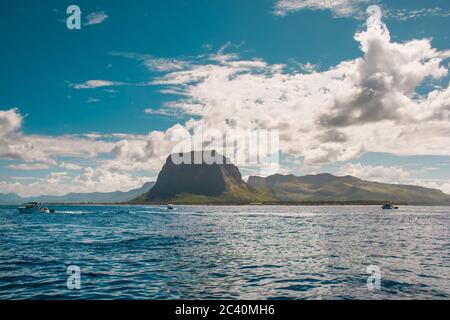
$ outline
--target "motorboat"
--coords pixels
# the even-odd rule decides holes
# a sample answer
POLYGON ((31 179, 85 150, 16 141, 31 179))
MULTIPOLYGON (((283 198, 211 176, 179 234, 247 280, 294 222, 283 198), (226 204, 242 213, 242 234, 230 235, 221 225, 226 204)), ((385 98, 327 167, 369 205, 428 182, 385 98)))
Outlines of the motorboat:
POLYGON ((174 209, 174 205, 172 204, 168 204, 167 207, 168 210, 173 210, 174 209))
POLYGON ((384 210, 397 210, 398 208, 398 207, 388 203, 384 204, 382 206, 383 211, 384 210))
POLYGON ((46 207, 42 204, 37 202, 30 202, 25 204, 24 204, 18 208, 19 213, 25 214, 42 213, 55 213, 55 211, 46 207))

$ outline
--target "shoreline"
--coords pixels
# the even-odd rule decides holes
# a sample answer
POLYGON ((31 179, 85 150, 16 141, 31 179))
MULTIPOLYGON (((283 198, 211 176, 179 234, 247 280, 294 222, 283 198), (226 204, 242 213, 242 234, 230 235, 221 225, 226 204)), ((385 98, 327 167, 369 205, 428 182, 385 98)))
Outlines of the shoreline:
MULTIPOLYGON (((45 205, 52 206, 164 206, 164 207, 170 204, 174 206, 207 206, 211 207, 216 206, 221 207, 219 206, 256 207, 281 206, 290 206, 307 207, 318 206, 322 207, 331 206, 352 206, 356 207, 361 206, 381 206, 384 202, 301 202, 287 203, 289 202, 277 203, 264 203, 260 204, 252 203, 181 203, 159 202, 157 203, 44 203, 45 205)), ((448 207, 450 204, 435 204, 413 203, 394 203, 398 206, 427 207, 448 207)), ((0 204, 0 206, 18 206, 21 204, 0 204)))

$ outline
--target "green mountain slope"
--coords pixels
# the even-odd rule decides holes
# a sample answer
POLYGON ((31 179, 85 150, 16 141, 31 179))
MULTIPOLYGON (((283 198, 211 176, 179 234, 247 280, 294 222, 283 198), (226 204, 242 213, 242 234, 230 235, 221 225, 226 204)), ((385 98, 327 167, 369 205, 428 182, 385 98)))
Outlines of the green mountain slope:
POLYGON ((450 205, 450 195, 445 194, 439 190, 425 188, 416 186, 388 184, 382 183, 365 181, 351 176, 339 177, 328 174, 320 174, 301 177, 297 177, 292 175, 274 175, 266 178, 258 177, 250 177, 248 181, 249 186, 256 188, 272 191, 276 198, 283 202, 370 202, 389 202, 420 205, 450 205))

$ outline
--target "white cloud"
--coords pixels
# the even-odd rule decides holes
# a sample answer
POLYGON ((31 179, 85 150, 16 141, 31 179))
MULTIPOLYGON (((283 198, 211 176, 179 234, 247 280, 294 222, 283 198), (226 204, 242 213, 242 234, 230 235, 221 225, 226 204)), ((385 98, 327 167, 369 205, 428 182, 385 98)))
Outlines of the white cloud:
MULTIPOLYGON (((123 57, 129 59, 131 59, 142 62, 145 67, 150 71, 165 73, 175 71, 188 70, 195 66, 199 62, 198 60, 205 57, 204 55, 193 57, 186 57, 182 59, 156 57, 151 55, 131 52, 110 52, 109 54, 113 56, 123 57)), ((242 42, 237 44, 228 41, 220 47, 218 52, 207 55, 206 58, 212 61, 219 62, 223 62, 235 60, 240 56, 235 53, 225 53, 228 49, 232 48, 236 49, 242 47, 246 42, 242 42)), ((206 49, 211 50, 213 46, 207 46, 206 49)))
MULTIPOLYGON (((365 180, 393 184, 403 184, 421 186, 427 188, 442 190, 445 193, 450 194, 450 181, 443 179, 436 179, 416 178, 413 176, 414 172, 406 170, 404 168, 397 166, 387 166, 377 165, 379 166, 364 165, 360 163, 349 163, 344 165, 338 170, 337 174, 341 176, 350 175, 365 180)), ((425 168, 421 171, 429 171, 437 168, 425 168)))
POLYGON ((293 12, 303 10, 328 10, 332 12, 335 16, 340 17, 346 17, 361 13, 363 6, 370 2, 367 0, 278 0, 275 7, 275 14, 280 15, 285 15, 290 12, 293 12))
POLYGON ((449 74, 444 60, 450 56, 450 51, 439 51, 432 48, 430 39, 414 40, 402 43, 392 42, 387 26, 381 21, 382 15, 380 8, 372 6, 369 10, 367 29, 355 35, 355 40, 359 42, 363 56, 352 60, 344 61, 328 70, 309 74, 286 72, 283 65, 271 65, 261 59, 245 60, 234 58, 218 60, 214 63, 196 63, 186 70, 170 72, 153 82, 186 97, 172 103, 188 114, 197 116, 200 120, 192 120, 195 125, 223 130, 232 129, 280 129, 282 152, 286 155, 304 155, 306 165, 316 165, 351 160, 367 152, 385 152, 401 155, 450 155, 450 102, 450 86, 421 95, 415 91, 426 79, 443 79, 449 74))
POLYGON ((110 161, 106 161, 102 167, 112 170, 117 170, 134 171, 138 170, 153 171, 159 171, 167 158, 173 151, 174 146, 178 144, 185 139, 190 137, 189 131, 183 126, 178 124, 164 131, 154 131, 142 139, 123 139, 116 143, 113 152, 117 158, 110 161))
MULTIPOLYGON (((319 166, 326 163, 352 160, 367 152, 385 152, 401 155, 450 155, 450 89, 448 83, 425 94, 416 91, 425 80, 444 79, 448 74, 448 65, 444 62, 450 55, 450 51, 440 51, 432 47, 430 39, 415 40, 399 43, 392 41, 387 27, 381 20, 381 12, 372 6, 366 29, 356 34, 354 39, 360 43, 362 57, 343 62, 327 70, 308 73, 288 72, 284 65, 270 64, 261 59, 244 60, 234 53, 224 54, 225 49, 179 68, 173 67, 161 68, 162 75, 151 83, 163 87, 162 92, 177 93, 181 98, 168 103, 161 111, 170 113, 172 109, 194 117, 183 124, 178 124, 164 131, 154 131, 146 135, 112 135, 108 137, 100 134, 54 137, 23 134, 20 129, 23 118, 15 109, 0 112, 0 158, 42 163, 57 166, 60 156, 91 158, 94 163, 79 176, 64 175, 57 184, 55 177, 48 177, 52 182, 41 190, 58 191, 121 189, 140 184, 142 180, 132 174, 140 171, 157 172, 178 142, 189 137, 194 127, 212 128, 226 131, 230 129, 280 129, 280 149, 285 157, 304 156, 304 166, 319 166), (102 153, 112 153, 114 159, 102 160, 95 157, 102 153)), ((402 168, 366 167, 372 180, 396 177, 412 180, 402 168)), ((103 80, 91 80, 73 87, 83 89, 120 85, 124 83, 103 80)), ((22 192, 33 192, 29 185, 18 185, 14 182, 1 185, 0 191, 21 188, 22 192)), ((356 166, 345 168, 356 175, 365 173, 356 166)), ((43 180, 30 185, 35 188, 49 182, 43 180)), ((158 111, 150 109, 146 112, 152 114, 158 111)))
POLYGON ((260 60, 227 60, 217 64, 198 64, 187 70, 171 72, 154 82, 185 94, 186 98, 177 103, 185 112, 202 118, 196 122, 206 127, 222 129, 232 128, 276 128, 281 130, 281 149, 286 154, 302 154, 307 164, 320 164, 351 160, 366 152, 388 152, 401 155, 425 154, 450 155, 449 97, 450 88, 438 89, 424 95, 418 95, 415 90, 426 78, 438 79, 446 77, 448 73, 447 66, 443 64, 450 52, 433 49, 429 39, 415 40, 403 43, 392 42, 389 31, 381 19, 381 11, 371 6, 366 30, 355 35, 355 39, 360 43, 363 57, 343 62, 325 71, 308 74, 286 73, 281 65, 270 65, 260 60))
POLYGON ((0 139, 5 136, 14 132, 19 129, 22 123, 23 119, 23 118, 17 111, 17 109, 11 109, 4 111, 0 110, 0 139))
POLYGON ((145 171, 159 170, 162 165, 162 159, 166 157, 175 142, 170 141, 171 133, 176 134, 177 128, 171 129, 166 132, 152 132, 147 136, 123 134, 111 134, 105 135, 92 133, 79 136, 73 135, 54 136, 34 135, 26 135, 20 131, 23 119, 17 108, 6 111, 0 111, 0 159, 21 161, 25 163, 8 165, 10 169, 21 170, 41 170, 46 169, 55 170, 59 168, 72 171, 71 175, 66 171, 54 171, 44 178, 37 178, 30 183, 22 179, 10 177, 10 181, 0 181, 0 192, 14 192, 24 196, 32 196, 44 194, 51 195, 61 195, 70 192, 110 192, 120 190, 124 191, 142 186, 144 183, 154 178, 150 175, 145 177, 134 175, 132 171, 145 171), (89 165, 84 167, 70 162, 58 161, 58 157, 71 158, 79 160, 84 158, 89 165), (117 155, 115 160, 101 160, 97 157, 101 154, 108 154, 117 155), (140 159, 135 164, 129 159, 140 159), (141 155, 135 150, 142 148, 141 155), (158 145, 158 151, 151 150, 158 145), (75 171, 84 170, 79 174, 75 171))
POLYGON ((71 192, 81 193, 98 192, 113 192, 118 190, 125 191, 140 187, 145 183, 149 181, 154 181, 154 177, 138 177, 125 172, 107 170, 102 168, 87 167, 81 174, 73 176, 65 172, 52 172, 44 178, 39 178, 30 183, 26 181, 0 181, 0 192, 5 193, 16 193, 24 197, 44 195, 64 195, 71 192))
POLYGON ((108 16, 105 12, 101 11, 97 12, 93 12, 87 15, 85 24, 86 26, 100 24, 104 22, 108 17, 108 16))
POLYGON ((349 175, 357 177, 361 179, 365 180, 388 183, 398 183, 410 177, 410 173, 402 168, 395 166, 390 167, 382 166, 375 166, 349 163, 345 165, 340 168, 337 174, 343 176, 349 175))
POLYGON ((13 164, 8 166, 9 168, 17 170, 23 170, 27 171, 38 170, 43 170, 48 169, 51 167, 47 164, 37 163, 24 163, 22 164, 13 164))
POLYGON ((59 162, 59 167, 63 169, 72 170, 76 171, 77 170, 81 170, 81 166, 80 166, 76 164, 71 163, 61 162, 60 164, 59 162))
POLYGON ((410 183, 428 188, 431 188, 440 190, 444 192, 445 193, 450 195, 450 184, 448 181, 436 180, 412 180, 414 181, 410 181, 410 183))
POLYGON ((71 84, 72 87, 76 89, 91 89, 104 87, 117 86, 121 86, 125 85, 125 83, 112 81, 106 80, 90 80, 80 84, 71 84))
POLYGON ((144 110, 145 114, 157 116, 168 117, 175 118, 180 116, 180 112, 175 108, 164 107, 164 108, 155 109, 151 108, 148 108, 144 110))
POLYGON ((414 20, 427 17, 440 17, 444 18, 446 17, 450 17, 450 10, 445 10, 438 7, 432 8, 408 9, 388 9, 386 13, 388 18, 397 20, 401 21, 414 20))
POLYGON ((96 103, 100 101, 100 99, 96 98, 94 98, 90 97, 89 99, 88 97, 87 103, 96 103))
POLYGON ((67 172, 53 172, 49 174, 45 180, 48 184, 59 184, 62 180, 66 178, 67 172))
POLYGON ((130 52, 111 52, 110 55, 141 61, 147 69, 151 71, 164 72, 172 71, 181 70, 188 68, 191 64, 191 62, 187 60, 176 59, 172 58, 160 58, 149 55, 130 52))
POLYGON ((71 135, 55 136, 33 135, 25 135, 20 130, 23 118, 17 109, 12 109, 7 111, 0 111, 0 159, 13 160, 19 160, 27 162, 39 162, 52 165, 56 164, 55 157, 62 156, 66 156, 92 158, 101 153, 110 153, 114 145, 114 142, 108 142, 71 135))
POLYGON ((148 58, 144 60, 144 64, 149 70, 153 70, 157 71, 162 72, 177 70, 181 70, 187 67, 188 65, 189 64, 183 61, 173 59, 155 58, 148 58))
POLYGON ((82 174, 75 177, 73 181, 75 187, 78 192, 113 192, 119 190, 125 191, 140 187, 145 183, 152 179, 148 177, 138 177, 122 171, 114 170, 109 170, 102 167, 95 168, 91 167, 87 167, 82 174))
POLYGON ((66 135, 53 137, 51 136, 27 135, 22 135, 22 138, 25 143, 30 146, 32 151, 41 152, 46 158, 50 158, 54 156, 69 156, 76 157, 93 158, 102 153, 108 153, 112 150, 113 143, 104 141, 82 138, 72 135, 66 135))
POLYGON ((299 64, 297 65, 301 68, 300 69, 308 73, 311 73, 315 71, 317 67, 317 65, 316 64, 312 64, 308 62, 308 63, 303 64, 299 64))
MULTIPOLYGON (((372 1, 368 0, 277 0, 274 12, 276 15, 283 16, 293 12, 305 10, 327 10, 332 12, 333 16, 338 18, 343 17, 353 17, 359 19, 363 18, 366 6, 370 4, 377 4, 382 1, 376 0, 372 1)), ((401 21, 414 20, 429 17, 441 17, 443 18, 450 17, 450 10, 444 9, 439 7, 417 8, 410 8, 406 9, 398 8, 389 8, 384 5, 386 13, 385 12, 386 18, 401 21)))

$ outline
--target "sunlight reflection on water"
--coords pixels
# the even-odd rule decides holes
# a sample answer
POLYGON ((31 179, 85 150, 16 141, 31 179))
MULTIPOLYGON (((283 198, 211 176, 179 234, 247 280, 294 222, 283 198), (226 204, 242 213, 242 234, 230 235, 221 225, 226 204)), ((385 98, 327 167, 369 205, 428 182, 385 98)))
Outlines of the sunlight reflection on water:
POLYGON ((385 212, 374 206, 327 206, 319 207, 269 206, 181 206, 170 212, 164 207, 136 206, 59 206, 55 215, 19 215, 13 207, 0 207, 0 298, 79 299, 200 299, 204 298, 255 299, 377 299, 429 298, 448 299, 450 295, 450 207, 404 207, 397 211, 385 212), (82 273, 82 288, 78 291, 69 291, 66 286, 66 268, 70 265, 79 265, 82 273), (366 285, 368 275, 365 270, 370 264, 381 267, 381 291, 369 291, 366 285))

